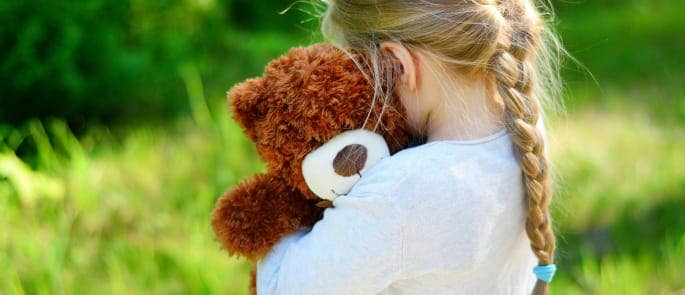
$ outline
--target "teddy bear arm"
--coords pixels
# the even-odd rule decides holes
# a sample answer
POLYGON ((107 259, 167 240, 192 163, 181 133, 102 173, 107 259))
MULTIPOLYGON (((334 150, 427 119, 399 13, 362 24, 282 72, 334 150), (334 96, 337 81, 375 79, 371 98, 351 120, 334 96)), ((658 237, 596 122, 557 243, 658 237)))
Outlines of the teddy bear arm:
POLYGON ((298 192, 291 188, 280 178, 267 174, 258 174, 252 178, 242 182, 228 191, 218 200, 212 216, 212 225, 220 242, 230 255, 240 255, 254 261, 262 257, 284 236, 291 233, 304 226, 310 226, 320 218, 322 209, 317 207, 314 201, 308 200, 298 192))

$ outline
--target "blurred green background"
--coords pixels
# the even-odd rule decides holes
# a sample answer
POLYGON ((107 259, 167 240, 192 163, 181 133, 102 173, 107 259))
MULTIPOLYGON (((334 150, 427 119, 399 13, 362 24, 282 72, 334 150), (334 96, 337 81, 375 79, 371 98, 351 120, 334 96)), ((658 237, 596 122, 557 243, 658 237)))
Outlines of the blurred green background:
MULTIPOLYGON (((205 0, 81 0, 77 1, 3 0, 0 6, 0 294, 152 293, 157 294, 246 294, 248 263, 226 257, 214 240, 208 217, 219 194, 240 179, 264 168, 225 108, 225 93, 232 84, 261 73, 264 64, 293 46, 319 41, 317 7, 300 3, 283 15, 278 14, 295 1, 205 0)), ((564 69, 566 111, 550 114, 551 146, 559 177, 553 206, 559 243, 557 263, 561 268, 552 286, 556 294, 685 294, 685 63, 685 2, 673 0, 583 0, 553 2, 557 16, 555 24, 567 48, 587 69, 569 62, 564 69)))

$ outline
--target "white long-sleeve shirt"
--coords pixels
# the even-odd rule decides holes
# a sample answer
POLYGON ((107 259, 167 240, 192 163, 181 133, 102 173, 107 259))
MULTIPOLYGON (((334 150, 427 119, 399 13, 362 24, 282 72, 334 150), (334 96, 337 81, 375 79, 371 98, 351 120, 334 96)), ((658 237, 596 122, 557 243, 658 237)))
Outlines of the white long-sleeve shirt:
POLYGON ((515 158, 509 133, 503 130, 495 134, 474 141, 436 141, 402 151, 381 161, 367 171, 348 194, 335 199, 333 208, 326 209, 323 218, 310 229, 302 230, 285 238, 258 264, 257 283, 258 294, 505 294, 530 294, 535 280, 532 270, 536 263, 525 232, 525 212, 520 168, 515 158))

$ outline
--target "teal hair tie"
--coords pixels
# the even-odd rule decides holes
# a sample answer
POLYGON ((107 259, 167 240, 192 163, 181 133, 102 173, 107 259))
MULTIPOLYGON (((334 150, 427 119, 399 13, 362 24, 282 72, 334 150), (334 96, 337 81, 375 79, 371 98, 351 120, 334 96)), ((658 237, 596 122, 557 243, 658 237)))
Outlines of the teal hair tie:
POLYGON ((553 278, 556 271, 556 265, 554 264, 548 264, 550 265, 540 266, 539 265, 534 267, 533 271, 537 277, 539 279, 547 283, 551 282, 553 278))

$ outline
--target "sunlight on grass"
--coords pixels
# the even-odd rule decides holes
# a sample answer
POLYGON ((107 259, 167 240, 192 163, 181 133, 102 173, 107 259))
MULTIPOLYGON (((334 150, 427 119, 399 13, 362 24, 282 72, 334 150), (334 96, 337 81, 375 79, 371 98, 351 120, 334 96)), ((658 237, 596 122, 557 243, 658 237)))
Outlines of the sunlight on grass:
POLYGON ((660 245, 654 245, 654 248, 658 248, 660 255, 655 252, 644 251, 636 257, 627 255, 610 255, 600 259, 590 254, 583 254, 581 261, 572 270, 557 279, 554 283, 555 293, 566 294, 680 294, 685 291, 685 278, 682 274, 682 267, 685 263, 685 235, 678 242, 668 241, 660 245))
POLYGON ((210 293, 238 294, 245 291, 249 267, 246 263, 229 259, 214 240, 209 223, 209 215, 219 194, 241 177, 261 168, 249 144, 235 125, 223 114, 217 121, 216 128, 200 129, 185 118, 170 127, 141 126, 130 131, 124 138, 116 139, 105 129, 93 129, 78 143, 61 121, 50 121, 46 132, 39 123, 33 122, 24 129, 26 141, 35 142, 39 149, 35 161, 39 170, 30 167, 15 156, 13 150, 6 146, 1 149, 0 176, 7 181, 0 181, 0 229, 0 285, 8 288, 0 288, 13 294, 30 293, 136 293, 140 292, 167 293, 210 293))
MULTIPOLYGON (((130 128, 119 138, 115 129, 93 128, 78 140, 62 121, 32 122, 24 127, 3 132, 0 153, 0 228, 6 229, 0 232, 0 283, 9 294, 36 293, 206 293, 245 294, 249 268, 248 263, 228 258, 215 241, 209 223, 209 213, 221 192, 240 179, 263 168, 238 126, 230 120, 223 105, 212 105, 207 112, 199 106, 193 118, 182 118, 166 126, 143 125, 130 128), (21 146, 35 146, 35 156, 22 161, 14 153, 21 146)), ((554 209, 562 248, 559 255, 565 264, 554 285, 557 294, 614 293, 619 294, 666 293, 685 288, 679 267, 685 264, 685 229, 647 226, 637 233, 663 230, 668 239, 656 235, 653 246, 622 246, 621 241, 634 241, 630 229, 652 210, 677 223, 678 213, 669 213, 668 208, 654 209, 669 201, 682 202, 685 189, 684 149, 685 129, 678 125, 668 125, 652 119, 644 110, 636 109, 587 109, 562 118, 550 119, 554 137, 551 145, 560 178, 554 209), (575 235, 605 231, 596 244, 578 243, 575 235)), ((193 84, 192 69, 186 69, 188 91, 201 91, 201 85, 193 84)))
POLYGON ((596 226, 612 222, 617 215, 626 209, 630 209, 637 214, 657 203, 673 198, 682 198, 685 190, 685 127, 679 125, 667 126, 650 118, 642 111, 634 109, 620 109, 618 110, 590 110, 555 122, 552 153, 561 178, 560 182, 557 215, 565 229, 578 230, 585 230, 591 225, 596 226))

